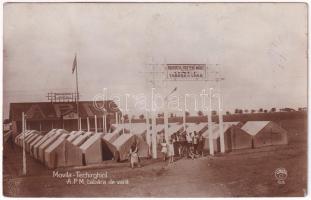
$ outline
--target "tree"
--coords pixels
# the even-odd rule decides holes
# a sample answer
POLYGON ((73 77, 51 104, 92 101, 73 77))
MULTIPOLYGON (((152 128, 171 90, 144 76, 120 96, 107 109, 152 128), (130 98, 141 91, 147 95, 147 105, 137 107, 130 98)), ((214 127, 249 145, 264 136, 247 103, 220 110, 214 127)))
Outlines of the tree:
POLYGON ((186 117, 190 116, 190 114, 187 110, 185 113, 186 117))
POLYGON ((243 110, 241 108, 239 111, 240 114, 243 114, 243 110))
POLYGON ((230 115, 231 113, 228 111, 226 111, 226 115, 230 115))
POLYGON ((139 114, 139 119, 141 119, 141 120, 145 118, 145 117, 142 113, 140 116, 139 114))
POLYGON ((259 112, 263 112, 263 109, 261 108, 257 111, 259 112))
POLYGON ((244 112, 247 113, 248 113, 248 109, 245 109, 244 112))
POLYGON ((164 117, 164 113, 158 113, 158 118, 164 117))
POLYGON ((252 108, 251 113, 255 113, 257 111, 253 109, 252 108))
POLYGON ((271 108, 270 112, 276 112, 276 108, 271 108))
POLYGON ((202 111, 198 111, 197 115, 198 113, 198 116, 203 116, 204 115, 202 111))
POLYGON ((174 113, 170 113, 170 117, 173 118, 174 117, 174 113))
POLYGON ((217 115, 217 111, 213 110, 212 113, 212 115, 217 115))
POLYGON ((265 113, 267 113, 269 111, 265 109, 264 112, 265 113))
POLYGON ((239 113, 239 109, 236 108, 235 110, 235 114, 238 114, 239 113))

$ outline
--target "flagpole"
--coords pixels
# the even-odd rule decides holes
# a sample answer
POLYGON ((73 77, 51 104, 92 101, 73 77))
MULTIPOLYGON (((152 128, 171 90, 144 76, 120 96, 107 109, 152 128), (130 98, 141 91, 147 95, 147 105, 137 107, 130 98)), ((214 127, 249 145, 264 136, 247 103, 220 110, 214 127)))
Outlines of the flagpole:
MULTIPOLYGON (((76 89, 77 95, 76 93, 77 97, 76 95, 77 101, 76 99, 77 107, 77 114, 78 126, 78 130, 80 126, 79 121, 79 97, 78 82, 78 65, 76 60, 76 71, 75 69, 76 73, 76 89)), ((75 59, 77 59, 77 54, 75 54, 75 59)))

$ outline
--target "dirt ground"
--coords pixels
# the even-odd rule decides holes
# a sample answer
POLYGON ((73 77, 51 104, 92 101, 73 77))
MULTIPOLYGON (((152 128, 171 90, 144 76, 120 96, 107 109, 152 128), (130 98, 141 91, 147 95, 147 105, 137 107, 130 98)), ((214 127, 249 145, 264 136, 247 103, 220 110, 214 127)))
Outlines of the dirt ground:
POLYGON ((21 149, 15 146, 13 150, 11 145, 5 146, 4 151, 3 176, 3 192, 5 196, 50 197, 247 197, 254 196, 259 197, 272 196, 305 196, 307 192, 307 126, 305 120, 292 120, 282 122, 283 126, 289 131, 289 145, 273 146, 255 149, 241 150, 223 154, 217 154, 213 157, 207 156, 193 160, 182 158, 172 164, 159 160, 142 160, 143 167, 133 169, 129 168, 129 163, 116 163, 112 161, 108 161, 96 166, 75 168, 59 169, 54 171, 73 173, 77 171, 92 173, 107 173, 108 177, 104 180, 127 180, 128 184, 80 184, 66 184, 67 178, 57 178, 53 176, 53 170, 48 170, 40 163, 30 157, 27 158, 28 176, 21 176, 22 162, 21 149), (284 184, 279 184, 274 174, 275 170, 282 167, 287 170, 288 176, 284 184))

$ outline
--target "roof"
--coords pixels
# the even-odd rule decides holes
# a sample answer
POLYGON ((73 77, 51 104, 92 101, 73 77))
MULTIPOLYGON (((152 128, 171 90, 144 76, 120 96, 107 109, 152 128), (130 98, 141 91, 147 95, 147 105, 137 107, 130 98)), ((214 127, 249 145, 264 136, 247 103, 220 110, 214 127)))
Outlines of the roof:
POLYGON ((186 128, 187 132, 193 132, 195 131, 198 132, 205 128, 208 124, 209 123, 198 123, 200 124, 192 123, 186 123, 186 128))
MULTIPOLYGON (((10 112, 9 116, 10 120, 15 121, 21 121, 22 112, 25 112, 28 120, 56 120, 62 117, 66 118, 65 117, 71 113, 76 113, 76 102, 30 102, 28 103, 10 103, 10 112)), ((93 101, 79 101, 79 116, 83 118, 90 117, 94 117, 95 115, 100 116, 104 115, 107 111, 109 115, 114 115, 115 112, 121 112, 117 106, 113 101, 109 100, 110 101, 97 102, 99 106, 103 105, 104 109, 98 109, 94 107, 93 101)))
POLYGON ((175 123, 171 124, 170 122, 168 130, 168 136, 170 136, 180 130, 183 129, 183 124, 175 123))
POLYGON ((80 146, 80 150, 81 148, 83 151, 87 150, 90 146, 96 142, 96 141, 101 140, 101 138, 103 134, 104 133, 96 133, 93 135, 86 141, 80 146))
POLYGON ((113 145, 118 149, 127 141, 132 137, 134 136, 134 134, 126 133, 124 134, 123 134, 119 137, 113 142, 113 145))
POLYGON ((249 121, 247 122, 243 125, 241 129, 253 136, 255 135, 265 127, 270 121, 249 121))

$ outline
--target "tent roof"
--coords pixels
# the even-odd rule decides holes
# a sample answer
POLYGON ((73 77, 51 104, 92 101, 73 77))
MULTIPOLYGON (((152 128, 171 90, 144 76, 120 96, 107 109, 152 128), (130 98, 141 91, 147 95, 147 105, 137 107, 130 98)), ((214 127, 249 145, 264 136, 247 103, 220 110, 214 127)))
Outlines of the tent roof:
POLYGON ((88 149, 92 144, 98 140, 100 140, 102 135, 102 133, 96 133, 93 135, 79 147, 83 150, 84 150, 88 149))
POLYGON ((49 146, 47 148, 45 151, 46 152, 51 152, 57 148, 64 140, 65 142, 65 140, 68 135, 67 134, 63 134, 59 137, 49 146))
POLYGON ((168 136, 170 136, 176 132, 182 129, 183 129, 183 124, 177 123, 170 123, 169 125, 168 132, 168 136))
POLYGON ((200 124, 192 123, 186 123, 186 128, 187 132, 194 132, 194 131, 198 132, 202 130, 202 129, 208 125, 208 123, 198 123, 200 124))
POLYGON ((76 146, 81 144, 81 141, 83 144, 83 140, 87 138, 93 134, 92 132, 87 132, 84 134, 77 137, 79 138, 76 138, 76 139, 72 141, 72 144, 76 146))
POLYGON ((247 122, 243 125, 241 129, 253 136, 255 135, 265 127, 270 121, 249 121, 247 122))
POLYGON ((113 142, 113 145, 118 149, 129 139, 134 136, 134 134, 126 133, 124 134, 123 134, 119 137, 113 142))

